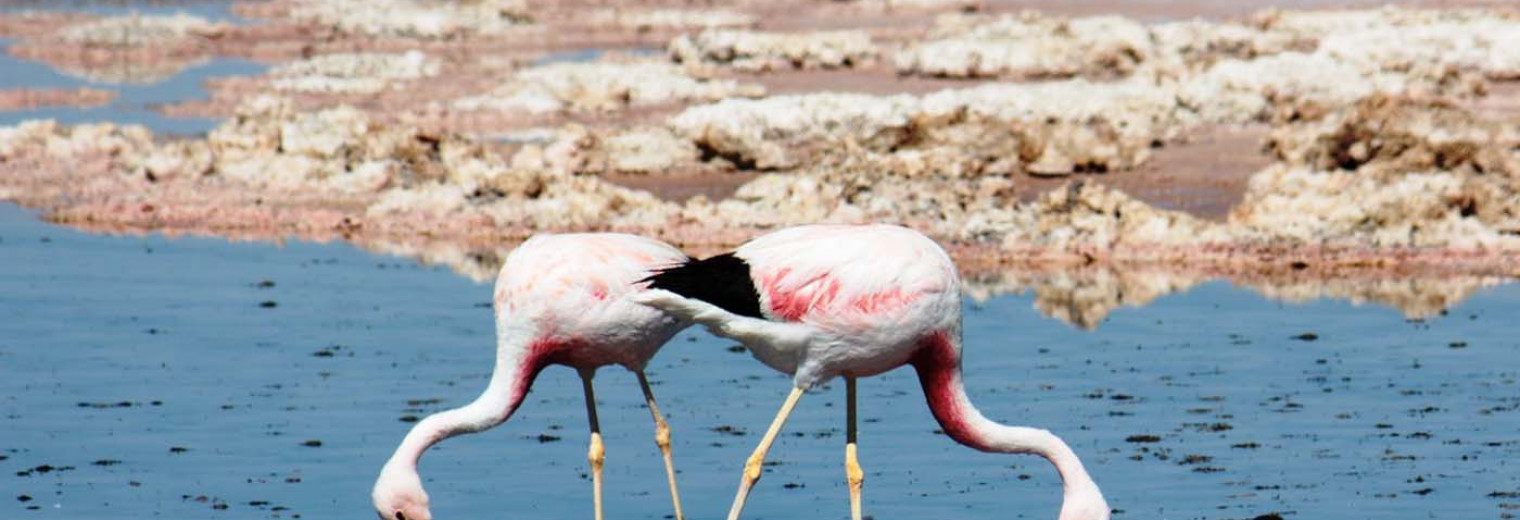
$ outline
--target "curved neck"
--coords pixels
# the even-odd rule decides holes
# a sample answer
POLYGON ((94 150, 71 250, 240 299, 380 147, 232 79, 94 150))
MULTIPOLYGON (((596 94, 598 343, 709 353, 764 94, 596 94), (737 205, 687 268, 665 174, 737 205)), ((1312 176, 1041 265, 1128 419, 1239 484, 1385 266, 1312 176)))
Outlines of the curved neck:
POLYGON ((929 337, 910 361, 917 371, 931 412, 947 435, 959 443, 981 451, 990 452, 1039 455, 1050 462, 1061 476, 1065 493, 1069 496, 1077 492, 1097 492, 1097 486, 1073 450, 1062 440, 1047 430, 1025 427, 1003 425, 987 418, 973 406, 965 392, 962 382, 958 340, 949 333, 942 332, 929 337))
POLYGON ((534 379, 545 365, 543 351, 537 343, 530 344, 501 342, 498 348, 497 362, 489 384, 484 392, 472 402, 464 406, 432 414, 416 424, 408 433, 386 464, 387 468, 408 469, 414 472, 421 456, 431 446, 449 437, 486 430, 505 422, 520 405, 534 379))

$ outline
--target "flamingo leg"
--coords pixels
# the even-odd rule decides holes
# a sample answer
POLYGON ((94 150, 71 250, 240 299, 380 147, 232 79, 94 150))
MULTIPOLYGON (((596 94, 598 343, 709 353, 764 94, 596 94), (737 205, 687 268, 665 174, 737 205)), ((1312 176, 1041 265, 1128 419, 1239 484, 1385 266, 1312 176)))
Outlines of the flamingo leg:
POLYGON ((857 442, 857 422, 856 377, 846 377, 847 403, 847 443, 845 453, 845 466, 851 504, 851 520, 862 520, 861 497, 864 479, 864 473, 858 461, 857 442))
POLYGON ((597 416, 595 399, 592 381, 593 374, 588 372, 581 373, 590 427, 590 446, 588 452, 588 460, 592 469, 594 510, 595 520, 603 520, 602 471, 605 459, 605 451, 600 431, 599 421, 597 416))
POLYGON ((676 520, 684 520, 676 480, 672 457, 670 428, 657 407, 654 396, 643 371, 636 371, 637 377, 645 397, 647 405, 656 424, 655 440, 663 455, 676 520))
POLYGON ((747 460, 745 465, 740 485, 727 520, 737 520, 742 510, 749 492, 761 476, 765 457, 779 432, 798 401, 806 391, 802 388, 794 387, 771 424, 768 430, 755 450, 747 460))

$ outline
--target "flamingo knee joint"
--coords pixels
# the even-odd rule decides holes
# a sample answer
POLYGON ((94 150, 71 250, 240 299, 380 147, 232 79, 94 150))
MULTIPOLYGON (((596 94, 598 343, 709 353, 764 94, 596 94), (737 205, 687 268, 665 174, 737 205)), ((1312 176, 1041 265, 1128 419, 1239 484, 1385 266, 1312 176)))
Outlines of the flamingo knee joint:
POLYGON ((588 453, 588 459, 593 470, 600 471, 604 465, 605 459, 605 449, 600 435, 593 433, 591 439, 591 444, 588 453))
POLYGON ((663 421, 656 425, 655 438, 656 445, 663 450, 669 449, 671 445, 672 436, 670 428, 663 421))
POLYGON ((748 459, 744 467, 744 477, 746 481, 752 484, 760 480, 762 474, 763 464, 763 458, 757 454, 748 459))
POLYGON ((855 444, 848 444, 847 448, 846 467, 847 481, 851 489, 858 490, 862 487, 865 477, 863 470, 858 461, 857 453, 855 444))

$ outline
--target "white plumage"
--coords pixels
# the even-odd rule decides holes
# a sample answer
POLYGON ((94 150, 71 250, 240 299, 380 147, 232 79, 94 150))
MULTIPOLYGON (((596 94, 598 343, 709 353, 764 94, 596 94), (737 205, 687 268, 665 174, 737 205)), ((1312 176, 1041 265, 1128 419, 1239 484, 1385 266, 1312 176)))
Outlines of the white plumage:
POLYGON ((640 281, 653 270, 679 264, 688 258, 676 248, 654 240, 625 234, 536 235, 514 250, 508 257, 496 281, 493 300, 497 327, 497 359, 488 388, 474 401, 466 406, 430 415, 414 426, 382 469, 371 496, 381 518, 388 520, 431 520, 431 511, 416 468, 423 451, 447 437, 489 429, 506 421, 519 406, 540 369, 555 363, 576 368, 583 381, 591 430, 591 447, 588 454, 593 470, 596 519, 601 520, 601 467, 603 456, 591 382, 595 369, 615 363, 636 372, 656 424, 656 440, 663 452, 677 519, 682 517, 669 448, 669 430, 655 403, 643 372, 645 364, 684 324, 660 311, 632 302, 628 297, 644 289, 640 281))

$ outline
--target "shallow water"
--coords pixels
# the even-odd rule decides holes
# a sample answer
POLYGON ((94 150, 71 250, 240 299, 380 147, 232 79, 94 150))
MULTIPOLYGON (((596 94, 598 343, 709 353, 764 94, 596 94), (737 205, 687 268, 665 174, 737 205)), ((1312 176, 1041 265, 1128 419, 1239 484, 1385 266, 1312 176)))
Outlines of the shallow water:
POLYGON ((185 135, 204 134, 221 122, 217 118, 169 117, 157 111, 154 106, 186 101, 207 99, 208 95, 203 85, 206 79, 233 76, 251 76, 263 73, 269 66, 241 59, 215 58, 203 63, 190 66, 163 80, 145 84, 128 84, 98 81, 72 76, 43 64, 19 59, 9 53, 8 48, 15 41, 0 38, 0 89, 23 88, 72 88, 87 87, 117 92, 118 98, 105 105, 91 108, 53 107, 15 111, 0 111, 0 125, 11 125, 34 119, 54 119, 64 124, 74 124, 107 122, 143 125, 158 133, 185 135))
MULTIPOLYGON (((489 287, 408 260, 372 255, 343 244, 239 244, 210 239, 89 235, 37 222, 31 212, 0 205, 0 354, 0 510, 5 518, 369 517, 368 490, 377 469, 417 416, 470 401, 484 386, 492 357, 489 287)), ((1123 518, 1249 518, 1275 511, 1287 518, 1496 518, 1517 508, 1520 476, 1511 463, 1520 453, 1520 336, 1511 318, 1520 310, 1520 287, 1510 284, 1484 290, 1439 317, 1411 323, 1392 309, 1330 301, 1288 306, 1218 282, 1140 308, 1119 310, 1089 333, 1032 311, 1032 296, 1004 296, 968 306, 966 378, 974 401, 992 418, 1053 429, 1075 447, 1123 518), (1157 443, 1130 442, 1136 435, 1155 435, 1157 443)), ((867 472, 866 513, 877 518, 1054 518, 1061 494, 1055 473, 1037 458, 976 453, 938 435, 911 372, 899 371, 861 382, 861 457, 867 472)), ((569 369, 546 370, 517 416, 498 430, 447 440, 425 458, 422 467, 438 518, 590 516, 585 423, 578 380, 569 369)), ((649 375, 675 430, 676 460, 688 515, 707 519, 725 512, 742 462, 787 391, 787 380, 703 331, 678 336, 652 364, 649 375)), ((848 511, 842 471, 843 390, 833 385, 803 399, 747 509, 746 518, 846 518, 848 511)), ((608 518, 662 518, 670 512, 659 458, 635 380, 622 369, 607 369, 597 380, 607 452, 608 518)))
POLYGON ((232 12, 233 0, 0 0, 0 12, 39 11, 58 11, 81 12, 102 15, 119 15, 136 13, 147 15, 186 13, 216 21, 225 21, 233 23, 241 23, 245 21, 232 12))
MULTIPOLYGON (((14 39, 0 38, 0 89, 23 88, 72 88, 87 87, 117 92, 118 97, 106 105, 88 108, 66 107, 50 107, 28 110, 0 111, 0 125, 11 125, 34 119, 54 119, 65 124, 106 122, 143 125, 157 133, 179 135, 201 135, 214 128, 221 119, 192 117, 170 117, 159 112, 155 106, 180 102, 206 99, 208 95, 203 85, 208 78, 261 75, 269 66, 247 60, 223 57, 210 57, 202 63, 191 64, 167 77, 139 83, 126 83, 96 79, 56 69, 46 64, 19 59, 9 53, 9 46, 15 43, 14 39)), ((0 0, 0 13, 24 11, 66 11, 105 15, 141 14, 148 15, 192 14, 211 20, 239 24, 247 22, 231 12, 232 1, 78 0, 50 1, 0 0)), ((141 68, 144 64, 124 64, 126 68, 141 68)), ((96 75, 109 71, 89 71, 96 75)))

